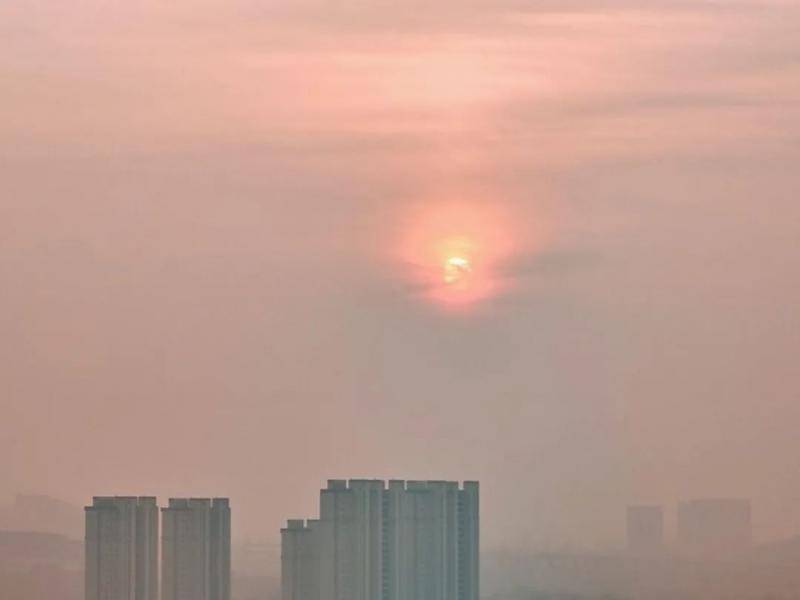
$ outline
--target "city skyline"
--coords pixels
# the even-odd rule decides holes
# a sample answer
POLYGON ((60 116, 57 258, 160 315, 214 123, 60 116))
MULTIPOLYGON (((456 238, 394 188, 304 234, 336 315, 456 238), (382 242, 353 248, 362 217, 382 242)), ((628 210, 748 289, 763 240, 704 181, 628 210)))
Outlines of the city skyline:
MULTIPOLYGON (((380 596, 382 600, 449 597, 466 589, 462 566, 471 546, 478 561, 478 544, 466 544, 471 519, 463 509, 474 506, 474 539, 478 539, 477 482, 465 482, 462 489, 457 482, 404 480, 332 479, 320 492, 320 518, 289 519, 281 533, 283 549, 278 563, 249 542, 238 547, 238 560, 232 563, 229 543, 222 562, 214 559, 215 533, 230 533, 229 500, 221 498, 170 498, 163 511, 161 598, 219 598, 220 581, 227 592, 238 572, 238 597, 242 599, 242 584, 256 572, 262 579, 261 594, 276 594, 286 600, 310 600, 380 596), (438 547, 455 560, 437 563, 438 547), (452 522, 450 513, 458 523, 458 536, 447 534, 452 522), (214 574, 223 570, 229 575, 213 582, 214 574), (474 490, 474 501, 465 502, 469 489, 474 490), (181 572, 180 582, 169 574, 181 572)), ((487 591, 509 586, 497 578, 504 570, 519 583, 566 586, 576 591, 593 584, 611 594, 650 593, 692 589, 703 594, 724 589, 791 590, 793 577, 780 566, 791 567, 784 554, 800 543, 800 536, 784 540, 777 546, 752 540, 752 510, 746 498, 698 498, 680 501, 673 509, 650 505, 627 506, 627 548, 592 552, 564 548, 531 554, 484 550, 479 553, 489 561, 487 591), (514 572, 514 564, 526 560, 539 574, 514 572), (668 532, 665 516, 677 516, 676 531, 668 532), (752 577, 743 576, 743 568, 754 569, 752 577), (704 580, 711 587, 702 592, 704 580), (719 576, 730 580, 723 586, 719 576)), ((154 496, 95 496, 92 505, 86 507, 85 564, 86 599, 145 597, 156 581, 150 576, 158 545, 158 502, 154 496)), ((0 560, 7 542, 57 544, 66 549, 58 535, 20 531, 10 537, 0 530, 0 560)), ((17 506, 29 500, 44 524, 48 522, 43 498, 20 496, 17 506)), ((61 513, 63 505, 48 502, 61 513)))
MULTIPOLYGON (((12 600, 75 600, 113 588, 151 600, 155 569, 160 600, 268 600, 279 585, 281 527, 317 537, 319 492, 330 481, 480 482, 481 600, 598 600, 800 598, 800 399, 800 0, 0 0, 0 590, 14 590, 12 600), (159 533, 152 535, 152 498, 156 498, 159 533)), ((368 594, 395 579, 368 566, 368 594)))

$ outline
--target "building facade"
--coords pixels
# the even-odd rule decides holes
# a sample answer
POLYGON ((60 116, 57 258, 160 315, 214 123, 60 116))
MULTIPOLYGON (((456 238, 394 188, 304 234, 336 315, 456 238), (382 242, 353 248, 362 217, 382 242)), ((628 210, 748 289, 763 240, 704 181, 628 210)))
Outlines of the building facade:
POLYGON ((747 550, 752 543, 751 501, 744 499, 721 498, 719 499, 700 499, 679 503, 677 519, 677 538, 682 551, 696 555, 719 556, 731 555, 747 550))
POLYGON ((282 600, 477 600, 479 587, 479 487, 477 482, 465 482, 461 489, 457 482, 437 481, 389 481, 388 485, 381 480, 330 480, 320 495, 320 518, 316 520, 291 520, 282 532, 282 600))
POLYGON ((162 508, 162 547, 161 600, 230 600, 230 506, 227 498, 171 498, 167 507, 162 508))
POLYGON ((85 600, 158 600, 158 509, 155 497, 117 497, 94 497, 92 506, 85 506, 85 600))
POLYGON ((627 535, 627 547, 629 552, 633 554, 650 554, 659 552, 664 549, 664 518, 662 506, 628 506, 626 515, 627 535))

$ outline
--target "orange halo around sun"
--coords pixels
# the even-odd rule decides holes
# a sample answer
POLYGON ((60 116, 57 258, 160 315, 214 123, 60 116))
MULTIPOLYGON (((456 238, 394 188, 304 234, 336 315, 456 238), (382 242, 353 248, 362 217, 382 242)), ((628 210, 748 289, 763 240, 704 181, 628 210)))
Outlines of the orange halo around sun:
POLYGON ((508 215, 494 206, 484 203, 450 202, 430 205, 421 209, 410 217, 401 242, 401 258, 410 268, 413 287, 426 299, 444 307, 455 308, 467 308, 496 296, 508 288, 509 282, 503 273, 504 263, 512 257, 517 248, 515 232, 508 215))

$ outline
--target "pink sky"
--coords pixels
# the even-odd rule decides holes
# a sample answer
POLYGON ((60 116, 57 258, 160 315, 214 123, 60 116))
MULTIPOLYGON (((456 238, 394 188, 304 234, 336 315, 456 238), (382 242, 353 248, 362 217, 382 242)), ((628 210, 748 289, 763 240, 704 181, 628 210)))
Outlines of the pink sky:
POLYGON ((726 495, 753 497, 759 537, 793 534, 800 520, 799 401, 800 190, 800 5, 788 1, 462 0, 388 2, 146 1, 132 2, 17 0, 0 4, 0 401, 0 492, 42 492, 80 503, 99 493, 211 494, 232 496, 238 535, 275 536, 282 518, 313 513, 317 490, 327 477, 480 478, 483 484, 486 545, 608 545, 620 542, 624 503, 726 495), (473 312, 443 313, 422 294, 403 246, 421 216, 461 203, 486 218, 484 231, 499 287, 473 312))

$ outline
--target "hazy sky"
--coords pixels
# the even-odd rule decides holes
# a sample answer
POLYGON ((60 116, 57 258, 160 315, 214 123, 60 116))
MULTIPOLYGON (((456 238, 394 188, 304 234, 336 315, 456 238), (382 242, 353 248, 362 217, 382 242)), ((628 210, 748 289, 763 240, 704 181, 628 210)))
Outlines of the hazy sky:
POLYGON ((238 534, 275 539, 283 518, 315 514, 319 488, 328 477, 475 478, 482 481, 484 547, 602 546, 620 541, 626 502, 673 503, 689 496, 752 496, 759 538, 800 532, 800 4, 794 0, 438 0, 285 0, 100 1, 14 0, 0 4, 0 494, 37 491, 84 504, 92 494, 231 495, 238 534), (476 230, 498 286, 467 309, 444 306, 428 293, 423 248, 415 255, 415 239, 466 223, 476 230))

